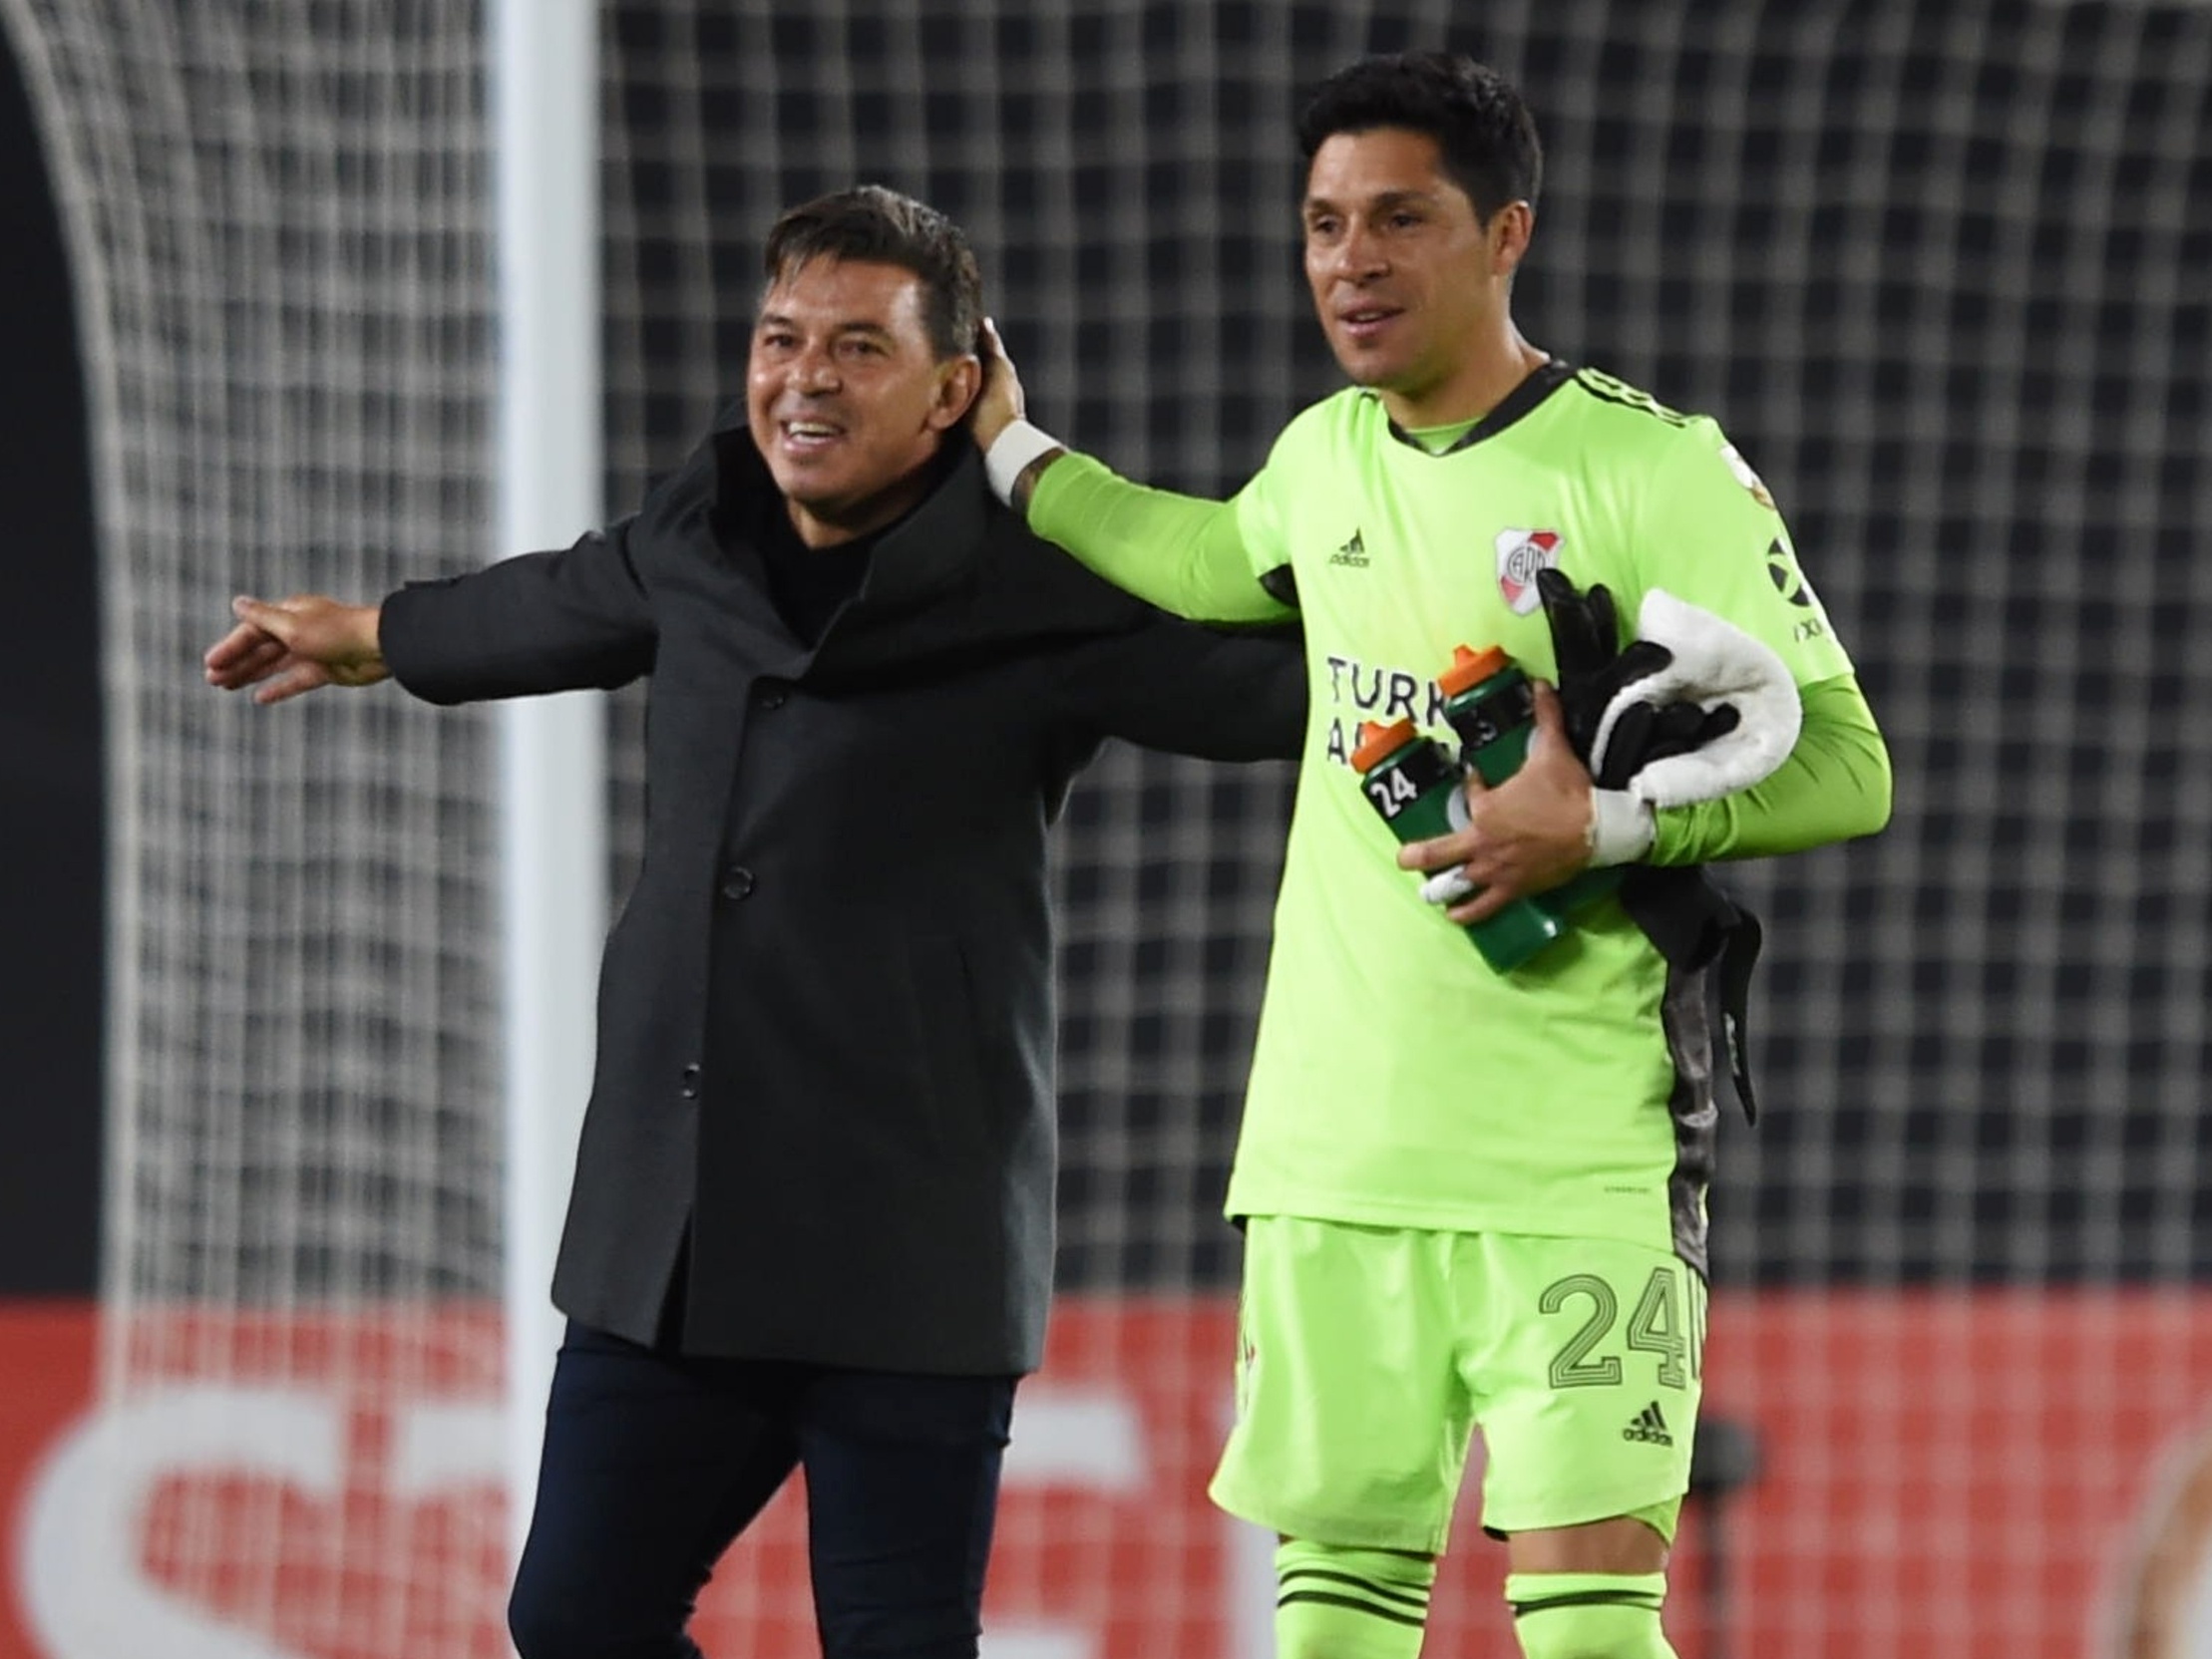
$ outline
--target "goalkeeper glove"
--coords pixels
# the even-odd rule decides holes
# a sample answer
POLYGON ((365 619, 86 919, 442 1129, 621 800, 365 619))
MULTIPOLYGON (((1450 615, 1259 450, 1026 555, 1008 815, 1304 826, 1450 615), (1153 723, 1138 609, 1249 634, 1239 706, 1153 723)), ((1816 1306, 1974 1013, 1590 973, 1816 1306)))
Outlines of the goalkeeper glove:
POLYGON ((1665 664, 1669 655, 1662 646, 1643 641, 1633 642, 1625 653, 1620 643, 1616 607, 1610 590, 1601 583, 1579 592, 1568 575, 1547 567, 1537 573, 1537 586, 1553 639, 1557 685, 1569 738, 1578 757, 1597 775, 1592 761, 1593 742, 1600 721, 1617 692, 1631 680, 1642 678, 1665 664))

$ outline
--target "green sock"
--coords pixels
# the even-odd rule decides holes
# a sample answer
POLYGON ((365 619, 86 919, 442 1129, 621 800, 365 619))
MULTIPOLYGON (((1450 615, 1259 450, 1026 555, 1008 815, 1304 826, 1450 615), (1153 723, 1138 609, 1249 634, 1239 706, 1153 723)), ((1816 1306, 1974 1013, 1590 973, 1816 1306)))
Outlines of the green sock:
POLYGON ((1508 1574, 1504 1592, 1515 1616, 1517 1636, 1526 1659, 1677 1659, 1663 1633, 1660 1618, 1666 1583, 1664 1574, 1625 1575, 1545 1572, 1508 1574))
POLYGON ((1434 1559, 1382 1550, 1358 1549, 1289 1539, 1278 1547, 1277 1659, 1416 1659, 1420 1649, 1436 1567, 1434 1559))

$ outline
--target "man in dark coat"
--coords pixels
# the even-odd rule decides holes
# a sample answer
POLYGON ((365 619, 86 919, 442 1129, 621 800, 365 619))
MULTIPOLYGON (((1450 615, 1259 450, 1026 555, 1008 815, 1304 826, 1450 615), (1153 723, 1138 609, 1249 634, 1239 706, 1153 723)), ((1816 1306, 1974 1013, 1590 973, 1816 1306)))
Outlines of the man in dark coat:
POLYGON ((807 1471, 817 1611, 826 1655, 971 1656, 1014 1382, 1040 1362, 1052 1259, 1054 1014, 1045 837, 1072 778, 1108 736, 1221 760, 1294 756, 1305 712, 1305 675, 1295 640, 1213 634, 1131 601, 1028 533, 993 500, 961 425, 979 387, 980 278, 958 228, 919 202, 869 186, 793 209, 772 230, 744 398, 634 515, 579 541, 353 606, 320 596, 236 601, 237 626, 206 654, 209 682, 275 702, 322 685, 397 682, 440 704, 648 680, 646 855, 601 966, 597 1063, 553 1296, 570 1322, 554 1373, 538 1501, 509 1616, 525 1659, 697 1656, 683 1626, 715 1560, 798 1466, 807 1471))

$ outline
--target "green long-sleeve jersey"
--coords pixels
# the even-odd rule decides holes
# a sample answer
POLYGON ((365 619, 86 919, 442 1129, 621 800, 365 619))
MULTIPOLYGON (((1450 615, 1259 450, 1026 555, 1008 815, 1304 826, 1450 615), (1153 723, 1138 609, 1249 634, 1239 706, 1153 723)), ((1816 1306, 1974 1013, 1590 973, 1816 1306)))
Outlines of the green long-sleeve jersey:
POLYGON ((1679 1178, 1710 1152, 1688 1143, 1682 1065, 1661 1014, 1668 966, 1615 903, 1601 904, 1524 968, 1499 975, 1394 861, 1395 839, 1366 803, 1348 761, 1360 722, 1405 717, 1446 737, 1434 676, 1459 644, 1498 645, 1536 676, 1554 675, 1551 641, 1533 577, 1545 565, 1612 589, 1627 619, 1653 586, 1721 615, 1774 648, 1800 682, 1804 733, 1781 770, 1738 796, 1659 813, 1652 862, 1682 863, 1799 849, 1879 829, 1889 810, 1888 760, 1842 644, 1803 573, 1772 497, 1709 419, 1678 414, 1608 376, 1548 364, 1480 422, 1434 447, 1394 428, 1374 393, 1349 389, 1308 408, 1282 433, 1263 470, 1228 503, 1142 488, 1077 455, 1044 470, 1029 507, 1031 526, 1118 583, 1169 609, 1215 621, 1280 617, 1292 584, 1305 635, 1312 698, 1244 1125, 1227 1203, 1231 1214, 1288 1214, 1383 1225, 1621 1237, 1661 1246, 1701 1227, 1702 1193, 1679 1178))

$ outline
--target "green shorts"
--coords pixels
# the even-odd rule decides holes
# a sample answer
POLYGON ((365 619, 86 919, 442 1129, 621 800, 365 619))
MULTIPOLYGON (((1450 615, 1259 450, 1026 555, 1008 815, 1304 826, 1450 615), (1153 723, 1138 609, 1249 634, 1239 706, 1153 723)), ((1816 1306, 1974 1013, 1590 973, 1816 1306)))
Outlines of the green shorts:
POLYGON ((1487 1458, 1482 1480, 1484 1527, 1500 1535, 1635 1514, 1670 1537, 1688 1475, 1705 1329, 1706 1289, 1699 1275, 1667 1251, 1609 1240, 1403 1230, 1284 1217, 1252 1217, 1248 1224, 1237 1374, 1237 1418, 1210 1491, 1220 1507, 1283 1534, 1340 1546, 1442 1552, 1474 1429, 1481 1429, 1487 1458))

